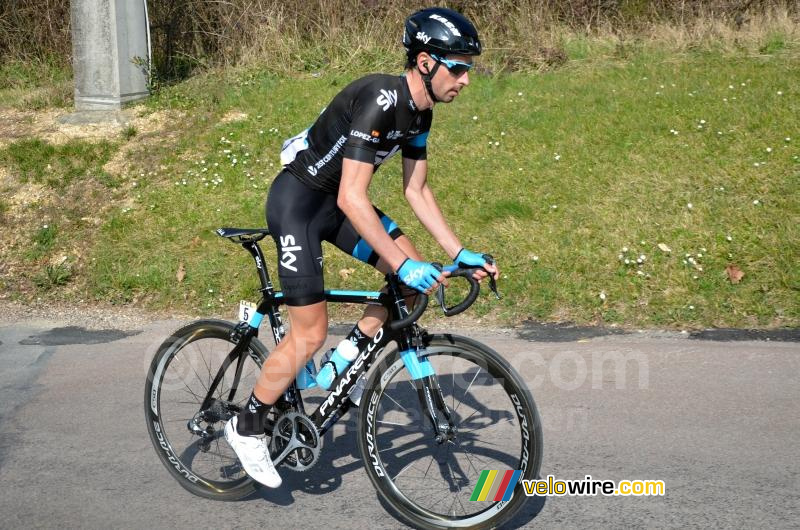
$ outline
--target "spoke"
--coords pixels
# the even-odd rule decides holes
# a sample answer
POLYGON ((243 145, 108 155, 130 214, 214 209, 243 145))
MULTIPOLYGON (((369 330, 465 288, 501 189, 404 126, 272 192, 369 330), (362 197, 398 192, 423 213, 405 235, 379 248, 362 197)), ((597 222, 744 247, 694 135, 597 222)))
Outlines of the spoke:
POLYGON ((409 427, 413 425, 414 424, 408 423, 409 424, 404 424, 393 422, 386 421, 382 420, 380 420, 376 421, 377 424, 392 425, 396 426, 409 427))
MULTIPOLYGON (((482 458, 475 453, 470 451, 466 448, 463 448, 463 450, 466 455, 470 455, 480 462, 483 466, 483 464, 489 460, 482 458)), ((491 467, 486 467, 482 469, 491 469, 491 467)))
POLYGON ((477 413, 478 413, 478 409, 475 409, 472 414, 460 421, 459 424, 460 425, 464 423, 477 413))
POLYGON ((206 389, 209 387, 212 381, 211 370, 206 360, 202 350, 198 345, 197 347, 198 353, 206 368, 207 372, 207 378, 206 389))
POLYGON ((423 477, 423 478, 427 478, 429 470, 436 459, 436 453, 438 453, 438 448, 431 457, 431 461, 427 468, 426 469, 425 474, 423 477))
POLYGON ((407 409, 404 407, 397 401, 393 398, 388 393, 384 392, 384 395, 387 397, 399 407, 404 411, 407 412, 407 409))
MULTIPOLYGON (((481 369, 479 368, 472 380, 468 386, 469 387, 465 390, 464 394, 465 398, 466 396, 475 380, 476 380, 481 371, 481 369)), ((459 401, 459 402, 454 411, 454 412, 457 411, 460 406, 463 402, 464 401, 459 401)))
POLYGON ((189 420, 190 422, 191 418, 186 418, 184 419, 164 420, 162 420, 162 423, 182 423, 185 425, 189 420))
POLYGON ((456 387, 455 380, 455 369, 453 369, 452 372, 452 405, 451 409, 455 412, 456 403, 455 402, 455 391, 456 387))
POLYGON ((477 441, 475 441, 473 442, 482 445, 488 445, 496 447, 502 447, 501 445, 487 441, 481 440, 477 441))
POLYGON ((208 392, 208 387, 202 383, 202 379, 197 372, 190 362, 186 364, 188 364, 194 373, 197 379, 203 388, 206 393, 208 392))
POLYGON ((408 464, 404 467, 393 477, 392 478, 392 482, 395 482, 400 475, 409 467, 413 465, 413 463, 409 463, 411 464, 408 464))
POLYGON ((472 461, 471 454, 467 451, 465 449, 464 454, 468 461, 470 466, 472 467, 476 474, 480 474, 481 470, 480 470, 476 467, 472 461))
POLYGON ((481 425, 468 430, 460 431, 460 434, 465 434, 473 432, 479 430, 490 430, 501 426, 505 426, 506 423, 514 425, 514 419, 510 419, 503 422, 492 423, 487 425, 481 425))
POLYGON ((229 478, 227 474, 227 466, 224 465, 224 461, 222 459, 221 450, 219 444, 219 438, 216 438, 214 441, 217 448, 217 455, 219 458, 222 470, 223 475, 225 478, 229 478))
POLYGON ((184 385, 185 389, 183 389, 183 391, 189 394, 196 399, 196 400, 195 404, 198 405, 202 402, 202 398, 199 397, 199 395, 195 394, 192 390, 186 383, 182 381, 183 386, 184 385))

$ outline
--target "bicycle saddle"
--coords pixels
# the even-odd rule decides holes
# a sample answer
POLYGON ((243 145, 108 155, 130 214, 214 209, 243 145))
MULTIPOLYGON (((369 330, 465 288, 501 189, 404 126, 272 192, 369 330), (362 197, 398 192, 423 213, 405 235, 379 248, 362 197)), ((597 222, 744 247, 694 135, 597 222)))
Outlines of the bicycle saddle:
POLYGON ((216 230, 217 234, 239 244, 259 241, 269 234, 268 229, 254 229, 232 228, 220 228, 216 230))

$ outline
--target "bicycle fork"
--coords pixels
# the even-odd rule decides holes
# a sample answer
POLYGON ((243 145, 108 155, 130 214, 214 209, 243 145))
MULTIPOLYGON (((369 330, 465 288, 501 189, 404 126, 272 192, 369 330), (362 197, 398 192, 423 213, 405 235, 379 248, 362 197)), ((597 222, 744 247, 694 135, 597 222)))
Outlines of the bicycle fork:
MULTIPOLYGON (((421 409, 424 415, 431 423, 437 443, 441 444, 454 440, 457 433, 452 412, 446 403, 434 369, 424 353, 424 349, 420 347, 421 342, 418 330, 415 325, 413 335, 405 338, 406 347, 401 353, 401 357, 417 391, 421 409)), ((411 331, 406 334, 411 335, 411 331)))

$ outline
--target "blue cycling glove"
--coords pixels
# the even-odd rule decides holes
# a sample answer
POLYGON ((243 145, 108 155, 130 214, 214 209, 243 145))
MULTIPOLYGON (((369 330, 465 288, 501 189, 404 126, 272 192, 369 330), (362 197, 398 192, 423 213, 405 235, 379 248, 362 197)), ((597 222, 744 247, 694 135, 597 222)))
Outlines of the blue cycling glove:
POLYGON ((440 272, 430 263, 418 261, 407 258, 401 265, 397 271, 397 273, 403 283, 416 290, 423 293, 437 282, 440 272))
POLYGON ((453 261, 455 265, 465 268, 481 267, 487 264, 483 254, 472 252, 464 248, 462 248, 453 261))

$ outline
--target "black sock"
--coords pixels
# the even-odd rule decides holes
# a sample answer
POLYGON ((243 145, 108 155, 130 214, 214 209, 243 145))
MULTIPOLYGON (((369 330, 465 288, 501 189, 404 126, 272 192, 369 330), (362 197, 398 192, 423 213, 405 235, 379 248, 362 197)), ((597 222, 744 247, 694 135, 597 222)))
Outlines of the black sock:
POLYGON ((363 351, 372 340, 372 337, 367 336, 364 332, 361 331, 357 323, 346 337, 346 340, 350 341, 358 348, 359 352, 363 351))
POLYGON ((262 403, 253 392, 247 402, 244 408, 238 417, 237 428, 238 434, 245 436, 255 436, 264 434, 264 426, 266 422, 267 416, 271 409, 272 405, 262 403))

